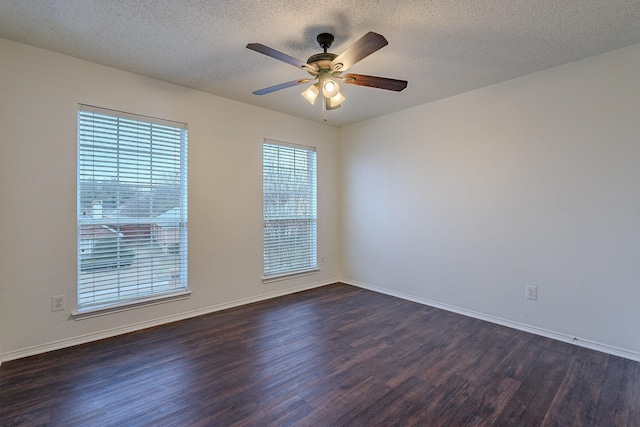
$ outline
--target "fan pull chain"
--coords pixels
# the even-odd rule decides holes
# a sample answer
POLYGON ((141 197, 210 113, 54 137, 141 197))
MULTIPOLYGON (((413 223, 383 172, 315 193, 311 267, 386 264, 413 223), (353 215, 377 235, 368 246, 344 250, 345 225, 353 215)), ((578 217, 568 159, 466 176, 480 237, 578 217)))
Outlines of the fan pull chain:
POLYGON ((322 96, 322 113, 323 121, 326 122, 328 121, 326 113, 326 97, 322 96))

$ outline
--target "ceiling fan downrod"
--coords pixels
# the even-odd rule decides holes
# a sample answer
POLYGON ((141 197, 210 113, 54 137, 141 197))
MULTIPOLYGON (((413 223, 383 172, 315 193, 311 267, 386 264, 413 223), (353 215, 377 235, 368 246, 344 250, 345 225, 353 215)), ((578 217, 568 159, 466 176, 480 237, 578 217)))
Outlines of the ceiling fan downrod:
POLYGON ((328 50, 331 46, 334 40, 334 36, 332 34, 328 33, 322 33, 317 36, 317 41, 320 46, 324 51, 326 54, 328 50))

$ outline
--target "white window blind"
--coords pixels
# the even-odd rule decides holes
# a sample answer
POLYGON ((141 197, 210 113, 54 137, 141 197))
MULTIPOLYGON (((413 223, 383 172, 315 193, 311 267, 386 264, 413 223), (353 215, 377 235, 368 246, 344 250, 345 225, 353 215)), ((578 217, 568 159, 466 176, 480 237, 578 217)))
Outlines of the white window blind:
POLYGON ((264 271, 265 278, 290 274, 317 269, 317 200, 316 153, 315 148, 269 141, 263 141, 263 217, 264 241, 263 245, 264 271))
POLYGON ((81 105, 78 112, 78 214, 78 311, 121 305, 187 290, 187 128, 185 124, 81 105))

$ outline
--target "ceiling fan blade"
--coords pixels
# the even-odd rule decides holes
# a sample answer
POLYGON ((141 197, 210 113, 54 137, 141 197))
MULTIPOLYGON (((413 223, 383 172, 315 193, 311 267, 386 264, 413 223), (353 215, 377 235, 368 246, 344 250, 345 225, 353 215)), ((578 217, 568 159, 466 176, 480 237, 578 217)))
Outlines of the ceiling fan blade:
POLYGON ((330 65, 332 70, 339 71, 344 71, 356 63, 378 50, 387 45, 388 43, 384 36, 373 32, 368 32, 343 52, 333 59, 330 65))
POLYGON ((298 68, 315 70, 312 66, 307 63, 303 61, 288 55, 269 47, 258 43, 250 43, 245 46, 249 49, 273 58, 280 61, 287 63, 294 66, 298 68))
POLYGON ((404 80, 400 80, 381 77, 356 74, 347 74, 342 76, 343 82, 349 84, 364 86, 395 91, 401 91, 407 87, 408 82, 404 80))
POLYGON ((301 84, 307 83, 313 80, 309 78, 304 78, 283 83, 252 92, 255 95, 262 95, 274 92, 283 89, 287 88, 301 84))

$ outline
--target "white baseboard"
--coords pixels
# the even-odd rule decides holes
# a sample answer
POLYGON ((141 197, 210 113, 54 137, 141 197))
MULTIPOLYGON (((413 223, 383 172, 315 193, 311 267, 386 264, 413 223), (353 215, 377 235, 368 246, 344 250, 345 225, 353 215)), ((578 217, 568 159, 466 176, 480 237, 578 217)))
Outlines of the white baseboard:
POLYGON ((300 286, 280 291, 269 293, 212 306, 151 320, 102 331, 31 347, 19 350, 8 352, 0 355, 0 366, 3 362, 17 359, 87 343, 149 328, 219 311, 295 293, 336 283, 340 280, 335 280, 321 282, 300 286))
POLYGON ((640 353, 633 351, 564 334, 516 322, 458 307, 419 297, 363 283, 343 279, 341 282, 347 284, 407 300, 421 304, 441 309, 507 327, 564 342, 605 353, 640 362, 640 353))

